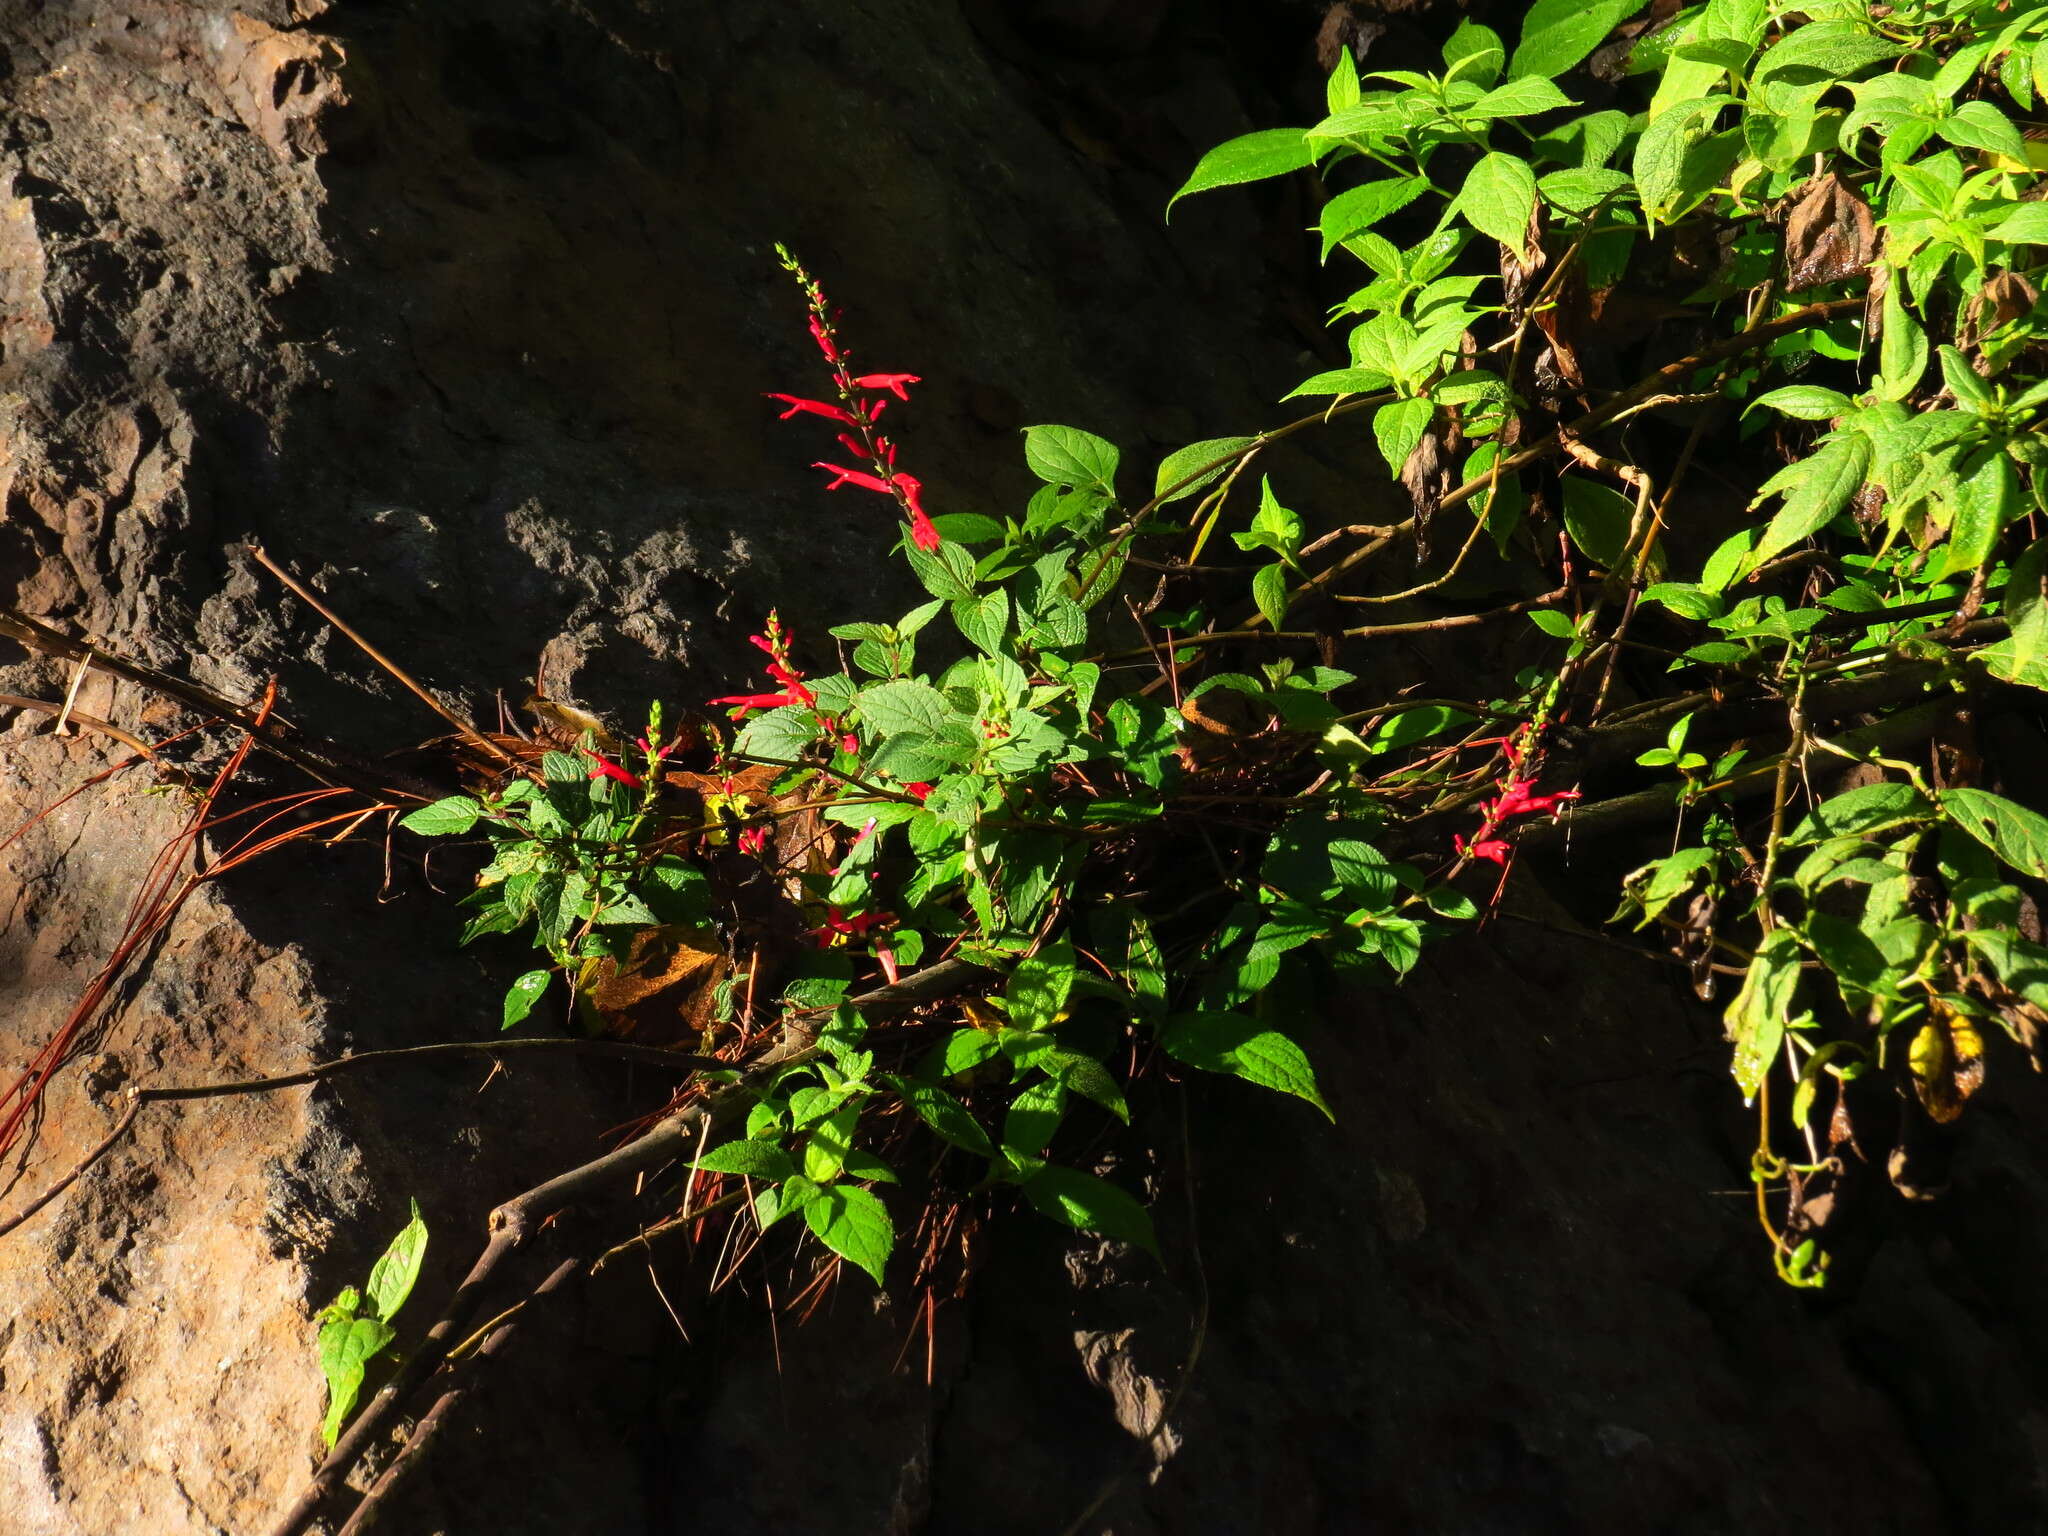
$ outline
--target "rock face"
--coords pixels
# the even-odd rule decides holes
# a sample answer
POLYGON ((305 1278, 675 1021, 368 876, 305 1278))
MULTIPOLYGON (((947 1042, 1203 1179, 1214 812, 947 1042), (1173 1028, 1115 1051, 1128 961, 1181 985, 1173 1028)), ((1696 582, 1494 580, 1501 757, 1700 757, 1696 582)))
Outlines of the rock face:
MULTIPOLYGON (((447 698, 485 718, 535 677, 607 709, 700 696, 746 666, 743 636, 773 602, 803 630, 912 601, 879 560, 891 531, 864 498, 821 493, 804 436, 756 398, 816 384, 796 305, 768 249, 785 239, 825 278, 866 361, 925 376, 901 436, 938 509, 1005 511, 1021 499, 1016 426, 1069 420, 1119 440, 1131 460, 1264 420, 1318 339, 1280 196, 1271 246, 1246 204, 1156 216, 1194 156, 1230 133, 1300 115, 1319 9, 918 1, 678 6, 642 0, 0 1, 0 589, 19 609, 241 699, 276 675, 290 716, 371 753, 434 733, 438 724, 248 559, 258 540, 447 698)), ((1512 922, 1435 960, 1417 987, 1359 998, 1316 1035, 1339 1126, 1216 1083, 1192 1089, 1192 1154, 1157 1169, 1167 1269, 1000 1224, 976 1290, 898 1365, 913 1320, 846 1292, 810 1324, 769 1326, 754 1294, 689 1309, 692 1348, 630 1265, 539 1321, 385 1524, 398 1531, 1034 1532, 1075 1529, 1129 1533, 2043 1529, 2048 1185, 2036 1085, 2003 1073, 1957 1149, 1951 1195, 1887 1234, 1853 1290, 1817 1304, 1779 1290, 1762 1267, 1714 1024, 1645 964, 1592 943, 1512 922)), ((323 1398, 308 1314, 361 1272, 418 1197, 436 1234, 416 1309, 447 1296, 492 1202, 575 1160, 660 1098, 643 1079, 606 1065, 443 1068, 148 1110, 136 1137, 0 1246, 0 1531, 68 1536, 261 1530, 310 1470, 323 1398)), ((374 847, 288 853, 196 890, 50 1089, 28 1154, 0 1175, 0 1213, 13 1212, 107 1132, 123 1085, 280 1072, 342 1051, 485 1035, 513 954, 453 952, 450 911, 408 872, 388 904, 374 847)), ((10 1070, 37 1055, 108 956, 189 806, 125 773, 86 789, 0 851, 0 1038, 10 1070)), ((126 755, 22 709, 0 736, 8 829, 126 755)), ((93 674, 77 708, 150 731, 177 723, 162 705, 93 674)), ((4 648, 0 692, 61 701, 70 671, 4 648)), ((1144 1111, 1153 1146, 1180 1146, 1173 1095, 1144 1111)))

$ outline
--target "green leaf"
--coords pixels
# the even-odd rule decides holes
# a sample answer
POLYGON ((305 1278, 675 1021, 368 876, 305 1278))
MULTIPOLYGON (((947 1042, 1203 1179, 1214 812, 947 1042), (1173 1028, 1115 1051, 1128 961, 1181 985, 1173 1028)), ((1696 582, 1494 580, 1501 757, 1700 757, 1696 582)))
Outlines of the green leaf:
POLYGON ((1881 401, 1895 402, 1905 400, 1918 385, 1925 372, 1930 356, 1926 335, 1919 323, 1905 308, 1902 296, 1903 274, 1895 269, 1889 272, 1881 312, 1880 378, 1875 393, 1881 401))
MULTIPOLYGON (((931 1085, 911 1082, 903 1085, 904 1097, 921 1120, 945 1141, 990 1160, 996 1156, 996 1150, 986 1131, 962 1102, 946 1090, 931 1085)), ((977 1062, 996 1052, 993 1036, 974 1031, 989 1047, 988 1053, 974 1058, 977 1062)), ((964 1061, 955 1067, 950 1041, 946 1062, 949 1071, 957 1071, 972 1063, 964 1061)))
POLYGON ((483 805, 468 795, 454 795, 419 808, 402 818, 399 824, 408 830, 427 836, 457 835, 468 832, 483 814, 483 805))
POLYGON ((1434 414, 1434 403, 1424 397, 1394 401, 1377 408, 1373 420, 1373 428, 1381 454, 1389 465, 1393 477, 1398 478, 1409 456, 1420 442, 1434 414))
POLYGON ((1021 1030, 1047 1029, 1063 1016, 1076 974, 1077 967, 1073 946, 1064 938, 1017 962, 1005 987, 1005 998, 1012 1023, 1021 1030))
POLYGON ((1948 558, 1940 570, 1940 578, 1971 574, 1990 560, 2003 531, 2020 515, 2020 487, 2017 474, 2001 443, 1978 448, 1964 463, 1953 485, 1954 515, 1949 529, 1948 558))
POLYGON ((408 1298, 418 1278, 428 1240, 428 1231, 415 1200, 410 1202, 411 1220, 394 1238, 372 1268, 364 1290, 374 1318, 388 1323, 408 1298))
POLYGON ((544 969, 526 972, 512 983, 504 998, 501 1029, 509 1029, 526 1019, 547 988, 552 972, 544 969))
POLYGON ((1932 818, 1936 808, 1911 784, 1886 782, 1861 786, 1833 797, 1811 810, 1785 838, 1794 847, 1828 838, 1855 836, 1863 837, 1932 818))
POLYGON ((1735 1045, 1733 1073, 1747 1100, 1753 1098, 1779 1052, 1799 978, 1802 949, 1795 934, 1781 927, 1766 935, 1755 953, 1741 988, 1724 1016, 1735 1045))
POLYGON ((856 704, 864 721, 880 735, 887 736, 906 730, 937 738, 958 718, 943 694, 929 684, 906 679, 877 684, 862 690, 856 697, 856 704))
POLYGON ((1652 221, 1664 221, 1676 215, 1690 198, 1703 194, 1693 154, 1723 109, 1734 104, 1731 98, 1718 94, 1687 102, 1652 118, 1638 141, 1633 160, 1633 170, 1643 210, 1652 221))
POLYGON ((1158 1256, 1158 1247, 1150 1215, 1130 1194, 1101 1179, 1070 1168, 1047 1166, 1038 1171, 1022 1185, 1026 1197, 1037 1210, 1074 1228, 1130 1243, 1158 1256))
POLYGON ((1782 505, 1747 558, 1746 569, 1755 570, 1773 556, 1823 529, 1847 504, 1865 480, 1871 457, 1870 440, 1859 432, 1839 432, 1829 437, 1815 454, 1791 468, 1798 472, 1796 482, 1786 494, 1782 505))
MULTIPOLYGON (((999 586, 975 598, 957 600, 950 606, 953 620, 960 633, 978 648, 991 655, 1002 654, 1002 640, 1008 629, 1010 602, 1008 591, 999 586)), ((913 728, 930 731, 930 727, 921 725, 913 728)))
POLYGON ((2007 116, 1988 101, 1966 101, 1950 116, 1935 120, 1935 132, 1945 141, 1958 147, 1984 150, 2007 158, 2025 166, 2027 162, 2027 149, 2019 131, 2007 116))
POLYGON ((1364 368, 1349 368, 1319 373, 1310 377, 1283 398, 1291 399, 1303 396, 1322 396, 1372 393, 1387 388, 1391 377, 1385 372, 1364 368))
POLYGON ((1461 109, 1461 114, 1492 119, 1534 115, 1574 105, 1552 81, 1540 74, 1524 74, 1481 96, 1468 107, 1461 109))
POLYGON ((779 1184, 796 1173, 796 1165, 789 1153, 777 1144, 765 1140, 743 1139, 727 1142, 704 1153, 697 1161, 697 1166, 705 1171, 764 1180, 779 1184))
POLYGON ((1843 79, 1875 63, 1897 56, 1904 47, 1872 36, 1861 21, 1823 20, 1791 29, 1780 42, 1766 51, 1754 68, 1753 81, 1759 85, 1776 79, 1794 85, 1843 79))
POLYGON ((852 1144, 852 1137, 860 1116, 860 1105, 854 1102, 828 1116, 813 1127, 804 1147, 803 1174, 823 1186, 838 1177, 852 1144))
POLYGON ((1543 197, 1572 217, 1585 217, 1606 200, 1632 185, 1631 177, 1621 172, 1600 167, 1562 169, 1545 175, 1536 184, 1543 197))
POLYGON ((1253 437, 1227 437, 1194 443, 1169 455, 1160 463, 1155 480, 1155 498, 1164 505, 1196 493, 1228 472, 1232 463, 1216 461, 1234 458, 1259 440, 1253 437), (1196 478, 1183 486, 1180 482, 1212 465, 1196 478))
POLYGON ((1237 1075, 1249 1082, 1304 1099, 1334 1121, 1334 1116, 1320 1094, 1311 1066, 1303 1050, 1286 1035, 1267 1029, 1251 1017, 1233 1013, 1176 1014, 1160 1032, 1160 1047, 1176 1059, 1206 1071, 1237 1075))
POLYGON ((1254 601, 1260 613, 1276 631, 1283 628, 1289 601, 1289 593, 1286 568, 1277 563, 1259 568, 1254 574, 1252 584, 1254 601))
POLYGON ((387 1348, 396 1336, 394 1330, 377 1318, 364 1317, 330 1322, 321 1328, 318 1338, 318 1361, 329 1386, 329 1407, 323 1426, 324 1441, 330 1448, 336 1443, 341 1427, 353 1409, 360 1392, 367 1363, 387 1348))
POLYGON ((1006 1113, 1002 1136, 1003 1151, 1013 1165, 1023 1168, 1035 1163, 1057 1129, 1065 1108, 1067 1089, 1055 1079, 1045 1078, 1033 1083, 1016 1095, 1006 1113))
POLYGON ((1508 66, 1509 79, 1536 76, 1555 78, 1581 62, 1622 22, 1642 8, 1644 0, 1538 0, 1524 14, 1521 37, 1508 66))
POLYGON ((1623 559, 1634 515, 1634 503, 1610 487, 1582 476, 1570 476, 1563 480, 1564 521, 1572 541, 1591 560, 1604 569, 1614 569, 1623 559))
POLYGON ((1103 1063, 1095 1058, 1078 1052, 1051 1049, 1038 1059, 1037 1065, 1069 1090, 1093 1101, 1126 1123, 1131 1119, 1128 1104, 1114 1077, 1103 1063))
POLYGON ((1954 823, 1986 846, 2009 866, 2037 878, 2048 878, 2048 818, 1995 794, 1980 789, 1954 788, 1941 792, 1942 810, 1954 823))
POLYGON ((1811 385, 1793 385, 1776 389, 1754 399, 1744 410, 1744 415, 1760 407, 1768 408, 1796 419, 1811 421, 1829 420, 1850 413, 1854 404, 1839 391, 1811 385))
POLYGON ((1457 197, 1455 206, 1475 228, 1508 246, 1524 263, 1528 262, 1528 226, 1536 198, 1536 177, 1526 161, 1503 153, 1490 152, 1472 169, 1457 197))
POLYGON ((959 543, 947 542, 934 552, 928 552, 908 542, 903 549, 904 557, 926 590, 939 599, 950 601, 972 597, 976 589, 975 562, 968 550, 959 543))
POLYGON ((804 1207, 805 1220, 811 1231, 826 1247, 868 1273, 879 1287, 883 1283, 885 1266, 895 1241, 893 1224, 884 1203, 872 1192, 856 1187, 836 1185, 821 1191, 818 1196, 804 1207))
POLYGON ((2048 202, 2033 201, 2025 203, 2003 217, 1986 232, 1994 238, 2016 244, 2048 244, 2048 202))
POLYGON ((1506 54, 1502 39, 1493 29, 1464 18, 1443 46, 1442 55, 1445 65, 1459 79, 1485 86, 1498 76, 1506 54), (1494 55, 1489 65, 1485 60, 1488 54, 1494 55))
POLYGON ((1223 186, 1252 182, 1303 169, 1315 158, 1302 129, 1268 129, 1240 136, 1212 149, 1202 157, 1188 179, 1169 201, 1166 209, 1169 219, 1174 204, 1182 197, 1223 186))
POLYGON ((1576 626, 1568 616, 1553 610, 1538 609, 1530 612, 1527 616, 1533 625, 1545 633, 1560 639, 1574 639, 1577 634, 1576 626))
POLYGON ((1331 252, 1340 244, 1368 230, 1430 189, 1426 178, 1418 176, 1372 182, 1339 193, 1324 205, 1318 225, 1322 240, 1321 259, 1326 262, 1331 252))
POLYGON ((774 709, 747 722, 735 737, 735 751, 744 756, 760 757, 776 762, 793 762, 801 757, 818 735, 817 719, 813 711, 802 705, 789 705, 774 709))

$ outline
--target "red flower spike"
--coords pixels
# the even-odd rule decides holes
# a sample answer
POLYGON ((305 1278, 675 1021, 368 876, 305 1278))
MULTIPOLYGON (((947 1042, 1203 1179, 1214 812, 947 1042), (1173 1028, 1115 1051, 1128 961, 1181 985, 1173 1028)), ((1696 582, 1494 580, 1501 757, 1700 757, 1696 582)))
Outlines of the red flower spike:
POLYGON ((586 748, 583 752, 595 761, 589 775, 592 780, 603 778, 613 779, 633 789, 643 788, 642 779, 598 753, 586 748))
POLYGON ((907 402, 908 394, 905 386, 922 382, 921 377, 904 373, 876 373, 856 377, 853 382, 857 388, 888 391, 898 399, 907 402))
POLYGON ((757 855, 762 852, 771 832, 771 827, 763 825, 741 831, 737 838, 737 845, 742 854, 757 855))
POLYGON ((801 413, 808 413, 851 424, 857 424, 859 418, 840 407, 825 402, 774 392, 764 392, 764 398, 785 402, 789 408, 781 413, 779 419, 788 420, 801 413))

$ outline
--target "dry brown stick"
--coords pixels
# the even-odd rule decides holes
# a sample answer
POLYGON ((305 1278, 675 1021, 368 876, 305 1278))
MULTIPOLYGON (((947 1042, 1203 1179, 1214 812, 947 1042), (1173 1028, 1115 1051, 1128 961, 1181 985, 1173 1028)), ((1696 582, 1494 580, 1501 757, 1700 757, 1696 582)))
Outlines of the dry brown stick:
MULTIPOLYGON (((416 1351, 357 1416, 276 1526, 272 1536, 301 1536, 319 1510, 414 1392, 439 1368, 498 1271, 544 1222, 575 1202, 685 1154, 692 1141, 736 1110, 754 1101, 782 1070, 814 1057, 821 1050, 800 1014, 786 1018, 781 1038, 737 1080, 708 1097, 675 1111, 640 1137, 501 1203, 490 1212, 488 1244, 416 1351)), ((905 1008, 962 990, 987 972, 969 962, 950 958, 892 984, 847 1000, 848 1006, 870 1010, 905 1008)))
MULTIPOLYGON (((361 1536, 373 1529, 390 1504, 392 1494, 419 1463, 441 1429, 453 1420, 463 1401, 475 1384, 475 1372, 470 1372, 441 1393, 388 1466, 382 1472, 338 1532, 336 1536, 361 1536)), ((581 1260, 573 1256, 558 1263, 533 1290, 494 1326, 476 1352, 478 1359, 494 1357, 509 1344, 518 1329, 521 1313, 528 1305, 559 1293, 581 1269, 581 1260)))
POLYGON ((246 546, 247 552, 375 662, 468 740, 507 762, 516 761, 508 750, 481 733, 474 724, 445 706, 399 665, 381 652, 330 608, 315 594, 270 558, 261 546, 253 543, 246 546))
POLYGON ((565 1038, 523 1038, 509 1040, 440 1043, 359 1053, 279 1076, 214 1084, 131 1088, 127 1094, 130 1106, 108 1136, 55 1183, 14 1216, 0 1222, 0 1237, 4 1237, 38 1213, 115 1147, 128 1134, 145 1104, 260 1093, 309 1084, 360 1067, 442 1055, 515 1054, 527 1051, 561 1050, 694 1072, 732 1065, 714 1058, 690 1055, 633 1043, 565 1038))
POLYGON ((0 706, 40 712, 57 716, 62 720, 102 732, 152 762, 158 762, 157 754, 153 747, 111 723, 77 710, 67 701, 63 706, 24 696, 0 693, 0 706))
POLYGON ((326 783, 345 785, 377 796, 394 789, 412 798, 433 800, 447 791, 411 773, 366 761, 334 743, 303 735, 215 692, 68 636, 12 608, 0 607, 0 633, 32 650, 68 661, 89 661, 100 672, 135 683, 205 714, 225 721, 251 736, 258 748, 282 757, 326 783))
MULTIPOLYGON (((1572 808, 1568 815, 1530 828, 1515 840, 1521 846, 1538 846, 1563 840, 1566 836, 1597 835, 1654 820, 1679 808, 1686 785, 1675 780, 1639 792, 1572 808)), ((1953 705, 1930 702, 1834 739, 1835 745, 1854 752, 1889 751, 1925 738, 1952 712, 1953 705)), ((1752 798, 1771 788, 1776 781, 1783 755, 1775 755, 1745 764, 1712 787, 1729 798, 1752 798)))

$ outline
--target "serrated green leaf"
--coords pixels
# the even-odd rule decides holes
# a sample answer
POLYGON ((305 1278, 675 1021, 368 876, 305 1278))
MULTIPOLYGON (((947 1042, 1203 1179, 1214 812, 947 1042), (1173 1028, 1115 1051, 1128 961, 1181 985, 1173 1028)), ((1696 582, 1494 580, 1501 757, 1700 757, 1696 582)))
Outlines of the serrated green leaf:
POLYGON ((1538 0, 1524 14, 1521 37, 1507 69, 1510 80, 1531 76, 1556 78, 1580 63, 1621 23, 1643 7, 1644 0, 1538 0))
POLYGON ((1163 506, 1194 494, 1227 473, 1234 458, 1258 440, 1252 437, 1227 437, 1194 443, 1167 456, 1159 465, 1155 480, 1155 497, 1163 506), (1199 471, 1204 471, 1184 485, 1180 483, 1199 471))
POLYGON ((885 1267, 895 1241, 894 1225, 883 1202, 872 1191, 836 1184, 823 1190, 804 1207, 805 1221, 814 1235, 829 1249, 868 1273, 879 1287, 883 1282, 885 1267))
POLYGON ((1953 506, 1946 560, 1939 571, 1942 578, 1971 574, 1990 560, 2003 532, 2021 514, 2019 478, 2001 443, 1978 448, 1963 463, 1952 487, 1953 506))
POLYGON ((1811 421, 1829 420, 1849 413, 1854 407, 1848 397, 1835 390, 1813 385, 1793 385, 1776 389, 1756 398, 1745 408, 1744 415, 1758 408, 1767 408, 1797 419, 1811 421))
POLYGON ((1277 563, 1259 568, 1253 575, 1252 588, 1254 602, 1259 612, 1275 630, 1283 629, 1289 601, 1289 592, 1286 568, 1277 563))
POLYGON ((1780 552, 1819 532, 1845 507, 1864 482, 1872 454, 1869 439, 1858 432, 1836 432, 1815 453, 1795 467, 1799 477, 1786 493, 1782 505, 1745 561, 1746 568, 1752 571, 1780 552))
POLYGON ((2048 201, 2027 202, 1998 220, 1987 232, 1991 237, 2011 243, 2040 245, 2048 244, 2048 201))
MULTIPOLYGON (((987 1133, 963 1103, 946 1090, 927 1084, 910 1083, 906 1087, 904 1097, 922 1121, 943 1139, 956 1146, 980 1156, 992 1159, 996 1156, 996 1150, 987 1133)), ((992 1037, 983 1036, 991 1045, 990 1054, 994 1054, 992 1037)))
POLYGON ((1301 383, 1283 399, 1311 396, 1366 394, 1385 389, 1390 382, 1390 376, 1385 372, 1363 368, 1351 368, 1318 373, 1301 383))
POLYGON ((1157 1242, 1150 1215, 1135 1198, 1108 1182, 1070 1168, 1049 1166, 1040 1169, 1022 1185, 1026 1197, 1037 1210, 1078 1230, 1090 1232, 1130 1243, 1158 1256, 1157 1242))
POLYGON ((1978 149, 2003 156, 2022 165, 2027 164, 2027 148, 2018 129, 2005 114, 1989 102, 1974 100, 1963 103, 1952 115, 1937 119, 1934 126, 1937 134, 1948 143, 1964 148, 1978 149))
POLYGON ((1460 114, 1491 119, 1530 116, 1575 105, 1551 80, 1540 74, 1527 73, 1483 94, 1460 114))
POLYGON ((402 818, 399 824, 408 830, 427 836, 457 835, 468 832, 482 816, 484 808, 478 801, 468 795, 454 795, 415 810, 402 818))
POLYGON ((1420 442, 1434 414, 1434 403, 1425 398, 1414 398, 1394 401, 1380 407, 1374 413, 1373 428, 1379 449, 1394 478, 1398 478, 1409 456, 1420 442))
POLYGON ((1302 129, 1268 129, 1242 135, 1208 151, 1197 164, 1187 181, 1174 193, 1167 206, 1169 220, 1174 203, 1186 196, 1223 186, 1243 184, 1285 174, 1307 167, 1315 158, 1302 129))
POLYGON ((408 1298, 418 1278, 428 1240, 428 1231, 415 1199, 410 1204, 411 1220, 394 1238, 372 1268, 366 1284, 364 1295, 373 1316, 388 1323, 408 1298))
MULTIPOLYGON (((1536 176, 1526 161, 1500 152, 1487 153, 1471 171, 1456 199, 1457 210, 1478 230, 1507 246, 1524 262, 1528 262, 1528 227, 1536 198, 1536 176)), ((1501 89, 1512 90, 1528 82, 1516 82, 1501 89)))
POLYGON ((1941 808, 1951 821, 1982 843, 2008 865, 2035 878, 2048 878, 2048 818, 1999 795, 1975 788, 1954 788, 1942 791, 1941 808))
POLYGON ((383 1351, 395 1338, 395 1332, 378 1318, 364 1317, 327 1323, 320 1331, 318 1339, 318 1361, 329 1386, 329 1405, 323 1426, 323 1439, 330 1448, 336 1443, 341 1427, 353 1409, 359 1395, 367 1363, 383 1351))
POLYGON ((1801 948, 1795 934, 1783 927, 1768 933, 1755 953, 1741 988, 1724 1016, 1734 1047, 1733 1071, 1746 1099, 1753 1098, 1780 1050, 1799 979, 1801 948))
POLYGON ((1318 225, 1322 241, 1321 258, 1325 263, 1336 246, 1367 231, 1430 189, 1427 178, 1407 177, 1371 182, 1339 193, 1323 206, 1318 225))
POLYGON ((1175 1015, 1161 1030, 1160 1045, 1172 1057, 1207 1071, 1237 1075, 1250 1082, 1304 1099, 1335 1120, 1321 1095, 1306 1054, 1292 1040, 1245 1015, 1223 1012, 1175 1015))
POLYGON ((697 1166, 705 1171, 758 1179, 779 1183, 797 1173, 795 1162, 787 1151, 773 1142, 753 1139, 740 1139, 727 1142, 704 1153, 697 1161, 697 1166))
POLYGON ((548 986, 551 975, 550 971, 543 969, 527 972, 515 980, 508 989, 503 1002, 501 1029, 512 1028, 528 1017, 548 986))
POLYGON ((1887 782, 1860 786, 1827 800, 1807 814, 1787 835, 1786 842, 1795 847, 1826 838, 1857 836, 1864 837, 1931 818, 1936 808, 1911 784, 1887 782))
MULTIPOLYGON (((998 586, 974 598, 957 600, 950 606, 953 620, 960 633, 980 650, 991 655, 1001 654, 1009 622, 1010 604, 1009 593, 998 586)), ((910 728, 930 731, 932 726, 921 724, 910 728)))
POLYGON ((1022 1168, 1034 1164, 1057 1129, 1065 1109, 1067 1089, 1054 1078, 1042 1078, 1032 1083, 1016 1095, 1006 1113, 1002 1135, 1003 1152, 1013 1165, 1022 1168))

